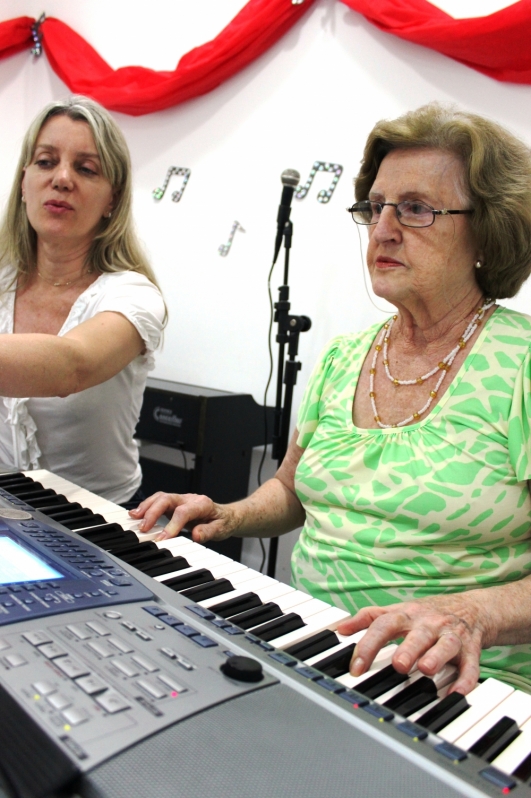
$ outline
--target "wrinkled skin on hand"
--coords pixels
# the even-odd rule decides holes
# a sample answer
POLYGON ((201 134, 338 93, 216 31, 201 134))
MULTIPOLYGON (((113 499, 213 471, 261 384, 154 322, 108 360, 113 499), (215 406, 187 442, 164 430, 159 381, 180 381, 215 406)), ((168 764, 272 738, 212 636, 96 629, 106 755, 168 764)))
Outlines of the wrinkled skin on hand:
POLYGON ((213 540, 222 540, 228 537, 234 532, 235 526, 233 514, 228 508, 218 505, 204 495, 190 494, 170 494, 162 492, 158 492, 145 500, 134 510, 130 510, 130 515, 135 519, 143 519, 139 529, 143 532, 150 531, 162 515, 171 515, 171 519, 166 525, 164 531, 155 540, 163 540, 175 537, 185 526, 192 529, 192 538, 195 542, 202 543, 213 540))
POLYGON ((366 633, 357 645, 351 663, 350 671, 355 677, 366 672, 380 649, 392 641, 404 638, 394 654, 392 663, 396 670, 402 673, 409 673, 416 661, 420 671, 429 676, 433 676, 449 661, 458 667, 458 676, 450 690, 466 694, 476 686, 479 676, 479 660, 481 649, 492 644, 495 638, 494 630, 489 627, 481 598, 482 589, 458 594, 448 594, 382 607, 368 607, 361 610, 353 617, 342 622, 337 630, 340 634, 349 635, 367 628, 366 633))

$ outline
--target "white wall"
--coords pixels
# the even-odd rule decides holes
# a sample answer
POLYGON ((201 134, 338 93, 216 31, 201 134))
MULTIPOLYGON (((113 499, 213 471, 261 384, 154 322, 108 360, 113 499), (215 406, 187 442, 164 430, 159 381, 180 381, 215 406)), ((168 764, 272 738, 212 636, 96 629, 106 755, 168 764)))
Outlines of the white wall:
MULTIPOLYGON (((115 114, 130 144, 135 172, 135 213, 139 230, 163 286, 170 313, 164 349, 158 358, 155 376, 229 390, 250 392, 261 402, 268 368, 267 349, 268 300, 265 286, 271 261, 283 169, 297 168, 305 180, 314 159, 339 162, 345 171, 329 205, 316 202, 317 191, 325 186, 328 176, 321 176, 309 195, 293 207, 294 236, 290 273, 292 312, 311 316, 313 328, 301 336, 299 357, 303 364, 295 397, 296 407, 310 369, 326 341, 336 333, 362 328, 383 316, 372 305, 365 290, 356 228, 344 210, 353 201, 352 182, 367 133, 378 118, 393 116, 431 100, 449 102, 496 119, 531 143, 531 87, 498 83, 434 52, 384 34, 337 0, 319 0, 289 33, 256 62, 210 94, 163 112, 136 118, 115 114), (150 195, 172 165, 192 168, 192 176, 180 204, 171 203, 170 190, 159 204, 150 195), (235 219, 247 230, 237 234, 228 258, 220 258, 217 249, 224 242, 235 219)), ((216 35, 244 4, 243 0, 203 0, 199 3, 168 0, 133 5, 122 0, 47 0, 46 13, 67 22, 115 67, 136 63, 157 69, 173 69, 181 55, 216 35)), ((22 135, 33 115, 48 101, 69 93, 45 61, 23 53, 0 63, 0 203, 7 195, 22 135)), ((509 5, 501 0, 478 3, 473 0, 439 0, 438 5, 459 16, 473 15, 509 5)), ((41 0, 0 0, 0 20, 25 14, 38 17, 43 9, 41 0)), ((524 311, 531 310, 529 286, 510 304, 524 311)), ((274 299, 283 274, 280 257, 273 279, 274 299)))

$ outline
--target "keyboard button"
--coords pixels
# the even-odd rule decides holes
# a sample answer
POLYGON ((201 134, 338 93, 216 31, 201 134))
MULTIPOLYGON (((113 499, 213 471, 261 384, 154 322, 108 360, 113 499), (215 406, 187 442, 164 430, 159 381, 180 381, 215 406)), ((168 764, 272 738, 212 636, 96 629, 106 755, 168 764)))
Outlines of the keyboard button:
POLYGON ((94 695, 108 689, 109 685, 104 682, 98 676, 90 675, 91 676, 82 677, 76 680, 76 684, 88 695, 94 695))
POLYGON ((156 664, 144 657, 140 655, 134 655, 132 658, 133 661, 143 669, 151 673, 159 670, 159 668, 156 664))
POLYGON ((46 643, 52 643, 53 641, 52 637, 50 636, 48 632, 41 630, 36 631, 23 633, 22 637, 28 641, 31 645, 35 646, 39 646, 46 643))
POLYGON ((126 699, 117 692, 113 690, 109 690, 104 693, 95 697, 95 700, 107 713, 112 714, 128 709, 130 706, 126 699))
POLYGON ((123 674, 128 677, 134 677, 138 675, 138 668, 136 668, 130 663, 126 660, 117 658, 118 659, 111 660, 110 664, 120 671, 123 674))
POLYGON ((89 675, 90 671, 80 663, 71 657, 63 657, 57 659, 54 664, 67 676, 72 679, 75 679, 82 676, 89 675))
POLYGON ((9 666, 13 668, 19 667, 27 664, 27 661, 22 655, 15 653, 4 656, 4 660, 9 666))
POLYGON ((46 696, 56 691, 57 687, 51 682, 46 680, 41 680, 33 683, 32 687, 39 695, 46 696))
POLYGON ((85 710, 76 708, 77 707, 71 707, 62 712, 62 715, 65 721, 72 726, 77 726, 89 719, 89 715, 85 710))
POLYGON ((166 695, 166 691, 160 688, 156 685, 147 680, 143 679, 139 679, 136 683, 142 690, 152 697, 156 699, 163 699, 166 695))
POLYGON ((66 708, 72 703, 71 700, 59 693, 53 693, 46 698, 46 701, 55 709, 60 711, 66 708))

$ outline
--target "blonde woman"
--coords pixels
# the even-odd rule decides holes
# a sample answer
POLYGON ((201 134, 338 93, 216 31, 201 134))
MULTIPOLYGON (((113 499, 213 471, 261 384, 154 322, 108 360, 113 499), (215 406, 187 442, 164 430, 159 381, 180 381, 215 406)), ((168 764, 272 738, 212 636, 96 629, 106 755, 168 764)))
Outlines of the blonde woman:
POLYGON ((126 141, 113 119, 102 107, 87 98, 75 96, 66 101, 52 103, 42 110, 27 131, 0 233, 0 461, 21 469, 46 468, 114 502, 125 503, 135 495, 141 483, 138 451, 133 439, 147 374, 153 366, 153 354, 159 343, 165 316, 164 302, 152 271, 133 231, 131 211, 131 165, 126 141))

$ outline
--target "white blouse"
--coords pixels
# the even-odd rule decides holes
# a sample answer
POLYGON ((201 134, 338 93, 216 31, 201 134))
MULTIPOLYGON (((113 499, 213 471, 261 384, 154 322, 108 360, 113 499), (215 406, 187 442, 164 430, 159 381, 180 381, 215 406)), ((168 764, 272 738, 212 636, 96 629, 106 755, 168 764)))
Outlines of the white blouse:
MULTIPOLYGON (((164 312, 164 304, 159 290, 144 276, 133 272, 104 273, 78 297, 60 331, 60 337, 100 312, 109 311, 119 312, 135 326, 146 346, 146 354, 138 356, 118 374, 103 383, 66 397, 32 398, 0 398, 0 461, 22 470, 45 468, 115 503, 125 502, 135 493, 141 482, 138 448, 133 439, 148 372, 154 367, 154 352, 160 343, 164 312)), ((6 268, 0 276, 0 334, 11 334, 13 329, 15 292, 12 283, 15 270, 6 268)))

